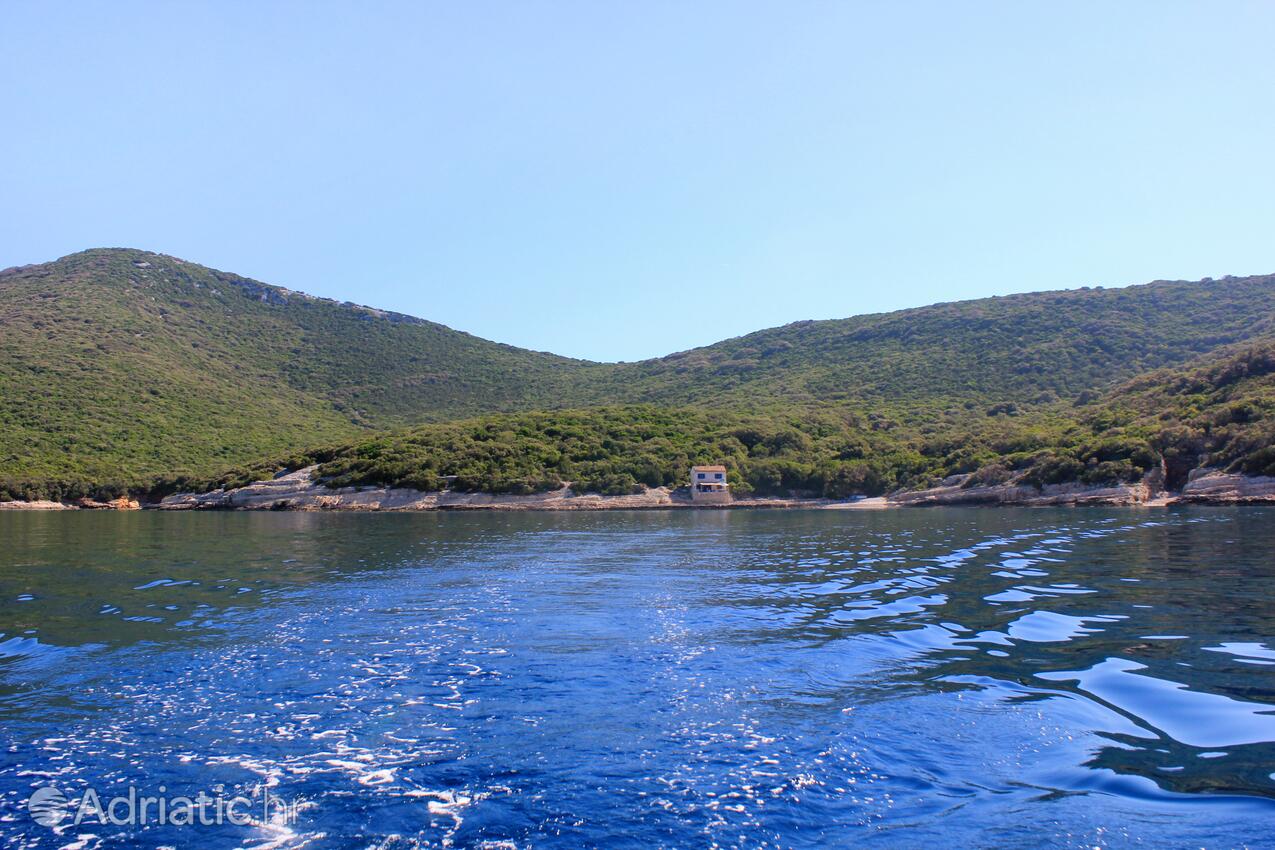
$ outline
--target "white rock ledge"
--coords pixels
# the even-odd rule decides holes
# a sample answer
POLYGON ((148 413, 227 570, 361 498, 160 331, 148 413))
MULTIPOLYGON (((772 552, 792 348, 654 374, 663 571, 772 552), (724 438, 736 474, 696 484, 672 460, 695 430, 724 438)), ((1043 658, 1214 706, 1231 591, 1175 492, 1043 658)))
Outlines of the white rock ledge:
POLYGON ((1275 477, 1249 476, 1222 472, 1215 469, 1202 468, 1192 471, 1188 481, 1177 501, 1193 503, 1250 504, 1275 503, 1275 477))
MULTIPOLYGON (((269 481, 255 482, 244 487, 201 494, 178 494, 164 498, 157 508, 164 510, 221 509, 226 510, 379 511, 478 510, 609 510, 693 507, 689 499, 675 494, 667 488, 650 488, 639 494, 611 496, 576 494, 566 486, 555 491, 526 495, 514 495, 444 491, 426 492, 402 488, 366 487, 329 488, 310 480, 315 467, 308 467, 269 481)), ((716 507, 787 507, 806 503, 789 499, 747 499, 716 507)))

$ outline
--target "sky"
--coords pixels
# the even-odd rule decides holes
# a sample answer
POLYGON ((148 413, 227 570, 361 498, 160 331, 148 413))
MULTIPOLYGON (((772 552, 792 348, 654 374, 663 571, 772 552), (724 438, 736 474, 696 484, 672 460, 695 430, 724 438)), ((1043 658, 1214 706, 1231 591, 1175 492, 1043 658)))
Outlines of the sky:
POLYGON ((658 356, 796 320, 839 317, 1012 292, 1275 272, 1275 2, 1117 2, 547 2, 33 2, 6 0, 0 19, 0 267, 41 262, 91 247, 135 247, 166 253, 289 288, 417 315, 494 340, 598 361, 658 356))

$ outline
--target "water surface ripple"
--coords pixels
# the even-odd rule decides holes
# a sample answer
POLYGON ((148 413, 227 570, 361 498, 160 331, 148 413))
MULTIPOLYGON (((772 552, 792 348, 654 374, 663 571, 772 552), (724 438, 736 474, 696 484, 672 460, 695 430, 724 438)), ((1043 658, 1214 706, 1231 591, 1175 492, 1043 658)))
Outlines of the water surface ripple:
POLYGON ((389 515, 236 514, 0 515, 0 839, 5 847, 409 848, 414 847, 920 847, 1275 847, 1275 545, 1269 508, 1165 510, 930 509, 865 513, 836 511, 389 515), (104 798, 132 786, 151 794, 239 793, 305 801, 295 825, 260 817, 243 826, 36 824, 26 808, 33 789, 55 786, 74 804, 91 788, 104 798))

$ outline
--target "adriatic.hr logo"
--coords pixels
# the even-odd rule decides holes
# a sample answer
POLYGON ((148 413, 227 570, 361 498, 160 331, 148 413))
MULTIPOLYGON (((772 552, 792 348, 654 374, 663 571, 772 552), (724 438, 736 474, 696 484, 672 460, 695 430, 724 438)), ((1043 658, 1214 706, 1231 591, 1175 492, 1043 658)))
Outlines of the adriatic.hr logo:
POLYGON ((226 823, 241 826, 257 823, 283 825, 295 824, 302 804, 300 799, 286 800, 274 794, 267 788, 257 788, 250 794, 231 796, 209 794, 201 790, 192 796, 167 794, 166 786, 159 786, 157 795, 143 794, 134 786, 129 786, 120 793, 105 797, 92 787, 87 788, 75 799, 70 798, 57 786, 47 785, 36 788, 27 801, 28 814, 37 825, 55 829, 69 819, 71 825, 80 826, 84 824, 126 826, 160 825, 173 826, 214 826, 226 823))
POLYGON ((68 800, 58 788, 51 786, 45 786, 36 789, 27 802, 28 811, 35 822, 41 826, 50 827, 57 826, 67 815, 68 800))

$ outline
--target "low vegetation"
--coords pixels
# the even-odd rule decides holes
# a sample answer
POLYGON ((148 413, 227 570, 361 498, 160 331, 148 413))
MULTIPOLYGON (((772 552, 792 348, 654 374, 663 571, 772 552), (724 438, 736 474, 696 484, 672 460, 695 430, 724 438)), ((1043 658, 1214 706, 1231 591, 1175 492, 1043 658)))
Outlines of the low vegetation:
POLYGON ((1086 422, 1096 432, 1125 434, 1142 441, 1164 458, 1170 487, 1181 486, 1190 470, 1204 466, 1252 475, 1275 476, 1275 339, 1267 339, 1225 349, 1179 369, 1162 370, 1138 378, 1125 385, 1086 422))
MULTIPOLYGON (((210 485, 232 486, 316 463, 318 477, 333 487, 369 485, 527 494, 556 488, 569 481, 575 489, 612 495, 686 483, 692 464, 724 462, 737 495, 790 495, 833 498, 869 496, 956 480, 966 487, 1014 483, 1041 487, 1054 484, 1112 485, 1140 480, 1149 473, 1167 471, 1169 487, 1180 488, 1190 470, 1205 465, 1248 474, 1275 475, 1275 342, 1267 341, 1212 354, 1185 368, 1147 374, 1066 415, 1057 407, 1029 416, 987 410, 934 423, 928 428, 874 428, 874 420, 829 407, 757 414, 637 405, 495 416, 418 427, 233 472, 210 485)), ((169 482, 158 487, 166 492, 181 482, 169 482)))

